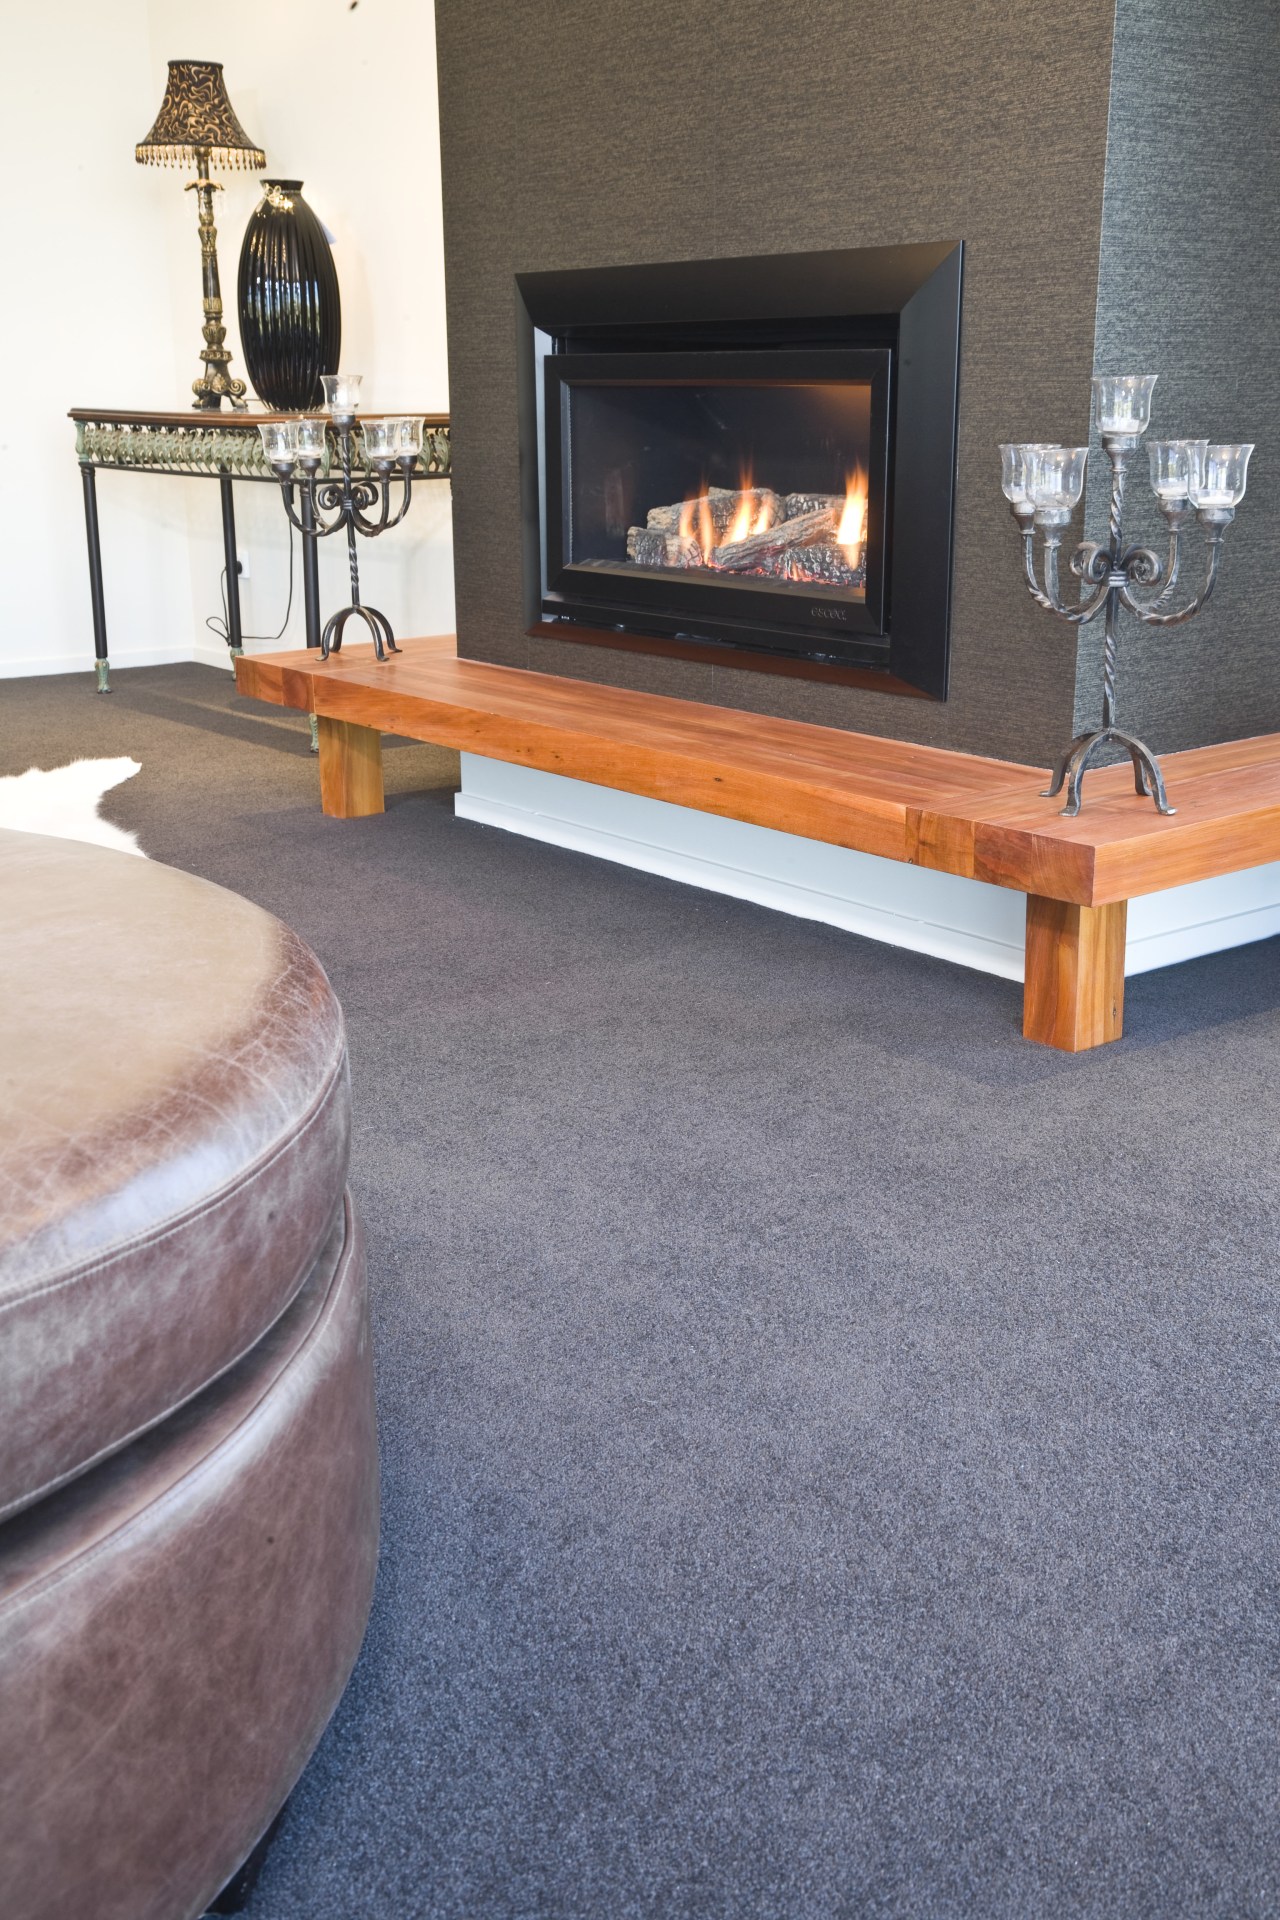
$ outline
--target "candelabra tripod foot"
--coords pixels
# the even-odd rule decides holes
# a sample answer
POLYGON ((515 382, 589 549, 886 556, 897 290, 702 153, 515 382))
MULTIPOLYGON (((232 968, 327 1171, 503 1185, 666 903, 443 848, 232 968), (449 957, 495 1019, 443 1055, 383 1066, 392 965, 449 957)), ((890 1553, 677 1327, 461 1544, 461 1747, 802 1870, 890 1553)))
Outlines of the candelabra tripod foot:
POLYGON ((1152 798, 1158 811, 1166 816, 1176 813, 1176 808, 1169 804, 1160 767, 1155 757, 1143 743, 1109 724, 1098 730, 1077 736, 1056 765, 1050 787, 1042 791, 1042 797, 1055 797, 1066 785, 1067 801, 1061 812, 1064 817, 1075 817, 1081 808, 1081 788, 1084 772, 1098 749, 1109 743, 1124 748, 1133 764, 1136 791, 1140 796, 1152 798))
POLYGON ((330 618, 323 631, 321 641, 321 658, 325 659, 340 650, 344 628, 351 617, 358 617, 364 621, 372 635, 376 657, 381 661, 386 659, 388 652, 395 653, 401 651, 395 641, 389 622, 381 612, 367 605, 354 604, 341 609, 330 618))

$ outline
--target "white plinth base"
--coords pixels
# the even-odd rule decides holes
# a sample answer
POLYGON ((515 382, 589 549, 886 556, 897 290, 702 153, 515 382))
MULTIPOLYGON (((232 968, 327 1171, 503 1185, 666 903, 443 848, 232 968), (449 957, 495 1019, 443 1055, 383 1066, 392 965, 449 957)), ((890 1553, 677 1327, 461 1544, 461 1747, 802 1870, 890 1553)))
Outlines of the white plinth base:
MULTIPOLYGON (((1017 893, 560 776, 462 753, 462 787, 454 802, 457 816, 735 897, 1015 980, 1023 978, 1025 903, 1017 893)), ((1126 975, 1280 934, 1280 862, 1138 898, 1129 907, 1126 975)))

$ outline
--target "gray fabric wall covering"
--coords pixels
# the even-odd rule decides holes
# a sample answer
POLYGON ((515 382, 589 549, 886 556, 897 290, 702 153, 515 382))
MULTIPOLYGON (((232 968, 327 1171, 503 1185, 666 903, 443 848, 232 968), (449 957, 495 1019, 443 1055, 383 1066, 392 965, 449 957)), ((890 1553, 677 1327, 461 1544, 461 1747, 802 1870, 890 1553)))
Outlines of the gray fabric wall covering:
MULTIPOLYGON (((1209 607, 1187 626, 1159 632, 1124 624, 1119 691, 1121 721, 1160 752, 1280 729, 1280 545, 1276 534, 1280 495, 1280 15, 1263 0, 1118 0, 1097 320, 1096 365, 1103 372, 1156 372, 1152 435, 1256 441, 1248 494, 1226 538, 1221 578, 1209 607)), ((1076 714, 1079 725, 1094 724, 1101 707, 1101 632, 1084 630, 1076 714)), ((1142 466, 1132 490, 1131 526, 1145 536, 1162 529, 1142 466)), ((1090 532, 1106 528, 1107 472, 1099 460, 1090 485, 1090 532)), ((1189 541, 1197 581, 1204 547, 1197 531, 1189 541)))
POLYGON ((1032 606, 1021 583, 1016 535, 999 491, 995 442, 1008 437, 1077 438, 1085 433, 1093 355, 1114 0, 1082 0, 1014 11, 992 0, 941 10, 929 0, 741 0, 705 10, 658 0, 640 8, 611 0, 437 0, 452 412, 458 455, 453 485, 459 646, 463 655, 1016 758, 1045 760, 1072 731, 1076 650, 1073 634, 1032 606), (519 271, 958 239, 967 242, 950 699, 944 704, 526 638, 522 619, 513 275, 519 271))

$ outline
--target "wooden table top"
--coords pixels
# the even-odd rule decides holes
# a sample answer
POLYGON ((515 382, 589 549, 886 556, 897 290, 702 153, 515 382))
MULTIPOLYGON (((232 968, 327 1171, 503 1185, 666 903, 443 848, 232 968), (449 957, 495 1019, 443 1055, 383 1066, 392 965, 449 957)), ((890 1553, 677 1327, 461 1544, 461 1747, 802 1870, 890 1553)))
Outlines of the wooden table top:
MULTIPOLYGON (((176 429, 199 427, 236 427, 256 429, 259 425, 292 421, 302 417, 319 417, 324 410, 318 407, 310 412, 275 412, 252 410, 206 409, 193 406, 185 410, 153 412, 104 408, 71 408, 67 417, 79 422, 176 429)), ((428 427, 447 427, 451 423, 449 413, 419 413, 412 409, 371 411, 362 408, 357 411, 356 420, 406 417, 423 419, 428 427)))
POLYGON ((1129 763, 1088 774, 1080 816, 1065 820, 1056 801, 1040 797, 1047 770, 872 736, 456 658, 452 636, 403 641, 403 653, 379 664, 368 646, 346 648, 325 662, 302 651, 242 657, 235 662, 240 691, 263 700, 544 770, 1046 897, 1097 906, 1280 858, 1280 734, 1165 756, 1162 762, 1175 816, 1164 817, 1135 792, 1129 763))

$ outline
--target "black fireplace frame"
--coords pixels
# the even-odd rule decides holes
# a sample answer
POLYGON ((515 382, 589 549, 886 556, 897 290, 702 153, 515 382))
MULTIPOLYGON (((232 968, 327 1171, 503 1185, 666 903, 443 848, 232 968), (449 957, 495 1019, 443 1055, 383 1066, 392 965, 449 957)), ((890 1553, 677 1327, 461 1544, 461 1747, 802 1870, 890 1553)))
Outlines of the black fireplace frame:
POLYGON ((645 649, 673 641, 679 651, 729 667, 786 671, 790 662, 815 677, 843 678, 853 668, 859 683, 946 699, 948 673, 963 244, 948 243, 518 275, 516 289, 525 603, 530 634, 645 649), (783 634, 767 623, 698 614, 698 595, 717 592, 689 575, 681 612, 613 604, 605 568, 598 591, 581 592, 581 569, 565 568, 548 525, 545 497, 562 480, 547 429, 549 406, 559 406, 556 361, 667 355, 672 366, 712 365, 716 354, 761 357, 759 367, 831 364, 858 350, 888 354, 889 464, 884 492, 883 591, 867 594, 867 616, 847 623, 854 631, 783 634))

